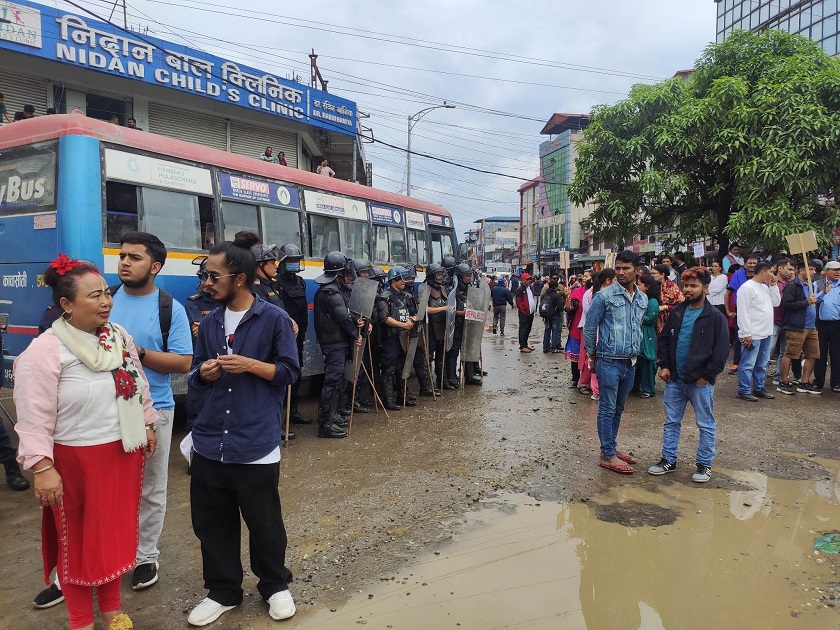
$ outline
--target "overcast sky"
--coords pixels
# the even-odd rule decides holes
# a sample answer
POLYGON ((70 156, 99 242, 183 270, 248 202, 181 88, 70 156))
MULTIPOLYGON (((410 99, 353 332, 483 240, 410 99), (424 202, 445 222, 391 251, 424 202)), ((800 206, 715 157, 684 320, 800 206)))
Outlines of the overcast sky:
MULTIPOLYGON (((368 113, 375 138, 404 149, 407 143, 407 116, 445 100, 456 103, 456 108, 435 110, 418 122, 412 135, 412 150, 525 180, 538 175, 538 144, 547 138, 538 133, 553 112, 588 113, 594 105, 619 101, 634 83, 660 80, 691 67, 706 45, 715 39, 716 3, 712 0, 586 0, 512 0, 448 0, 279 3, 265 0, 209 0, 128 0, 129 24, 149 27, 151 34, 286 76, 295 73, 308 83, 310 50, 314 48, 330 92, 356 101, 360 111, 368 113)), ((518 215, 518 179, 482 174, 416 156, 412 158, 412 195, 443 205, 454 215, 459 240, 476 219, 494 215, 518 215)), ((367 160, 373 163, 374 187, 405 193, 406 151, 375 144, 365 146, 367 160)), ((104 12, 104 0, 76 0, 93 11, 104 12)), ((59 8, 79 11, 58 0, 59 8)))

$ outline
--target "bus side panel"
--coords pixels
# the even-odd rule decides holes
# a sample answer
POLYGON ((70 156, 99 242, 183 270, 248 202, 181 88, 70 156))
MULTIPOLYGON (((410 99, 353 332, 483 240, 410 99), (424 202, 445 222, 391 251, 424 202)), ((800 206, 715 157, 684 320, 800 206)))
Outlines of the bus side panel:
POLYGON ((84 136, 66 136, 60 140, 58 197, 59 203, 59 251, 65 252, 72 257, 91 261, 103 272, 102 241, 103 237, 102 222, 102 170, 99 140, 84 136))

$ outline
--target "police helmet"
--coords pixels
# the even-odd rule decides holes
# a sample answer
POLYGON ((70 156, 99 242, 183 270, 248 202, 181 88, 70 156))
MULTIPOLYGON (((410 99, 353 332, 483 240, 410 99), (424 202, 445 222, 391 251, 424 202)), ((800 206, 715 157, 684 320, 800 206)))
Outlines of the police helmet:
POLYGON ((280 263, 287 262, 297 262, 303 259, 304 257, 299 247, 295 244, 289 243, 280 247, 278 251, 280 256, 278 259, 280 263))
POLYGON ((391 268, 388 272, 387 277, 387 281, 390 282, 395 279, 400 279, 405 280, 408 276, 408 270, 401 266, 396 266, 391 268))
POLYGON ((387 278, 387 273, 381 267, 375 266, 372 269, 372 279, 382 280, 387 278))
POLYGON ((456 274, 459 276, 463 275, 468 274, 472 275, 473 272, 469 265, 463 263, 459 263, 455 268, 456 274))
POLYGON ((276 245, 256 244, 249 249, 254 256, 257 263, 279 260, 280 253, 276 245))
POLYGON ((413 265, 409 265, 405 267, 406 273, 404 279, 408 282, 412 282, 412 283, 416 280, 417 274, 416 267, 413 265))
POLYGON ((368 261, 363 259, 353 259, 351 264, 357 276, 361 276, 362 272, 368 272, 371 277, 373 274, 373 268, 372 264, 368 261))
POLYGON ((456 259, 452 256, 447 256, 443 258, 441 265, 445 270, 450 271, 455 268, 457 263, 456 259))
POLYGON ((316 278, 315 282, 319 284, 326 284, 332 281, 338 275, 342 275, 352 268, 349 259, 339 251, 334 251, 327 254, 324 260, 323 274, 316 278))
POLYGON ((435 275, 439 273, 445 273, 445 269, 440 265, 436 263, 432 263, 428 265, 426 271, 427 277, 435 275))

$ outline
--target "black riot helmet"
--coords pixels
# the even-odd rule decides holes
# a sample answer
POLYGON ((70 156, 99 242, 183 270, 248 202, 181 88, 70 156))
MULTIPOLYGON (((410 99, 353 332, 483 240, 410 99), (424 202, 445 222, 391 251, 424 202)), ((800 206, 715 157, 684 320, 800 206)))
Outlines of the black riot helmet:
POLYGON ((457 263, 456 259, 452 256, 445 256, 441 264, 444 269, 449 273, 452 274, 455 267, 457 263))
POLYGON ((343 275, 352 270, 351 261, 342 252, 334 251, 327 254, 324 260, 324 273, 316 278, 315 282, 319 284, 327 284, 335 279, 336 276, 343 275))
POLYGON ((444 278, 442 276, 439 282, 436 277, 437 274, 441 274, 445 275, 445 269, 440 265, 436 263, 430 263, 426 269, 426 278, 430 281, 436 284, 440 284, 444 278))
POLYGON ((278 249, 279 255, 278 261, 281 263, 288 262, 300 262, 304 257, 301 251, 297 245, 290 243, 282 246, 278 249))
POLYGON ((464 263, 459 263, 455 268, 456 275, 461 276, 467 274, 472 275, 472 270, 468 264, 464 263))
POLYGON ((387 273, 381 267, 375 266, 373 268, 373 272, 372 279, 383 280, 387 277, 387 273))
POLYGON ((369 278, 373 277, 373 265, 369 261, 362 259, 353 259, 351 264, 355 273, 357 277, 362 277, 369 278))

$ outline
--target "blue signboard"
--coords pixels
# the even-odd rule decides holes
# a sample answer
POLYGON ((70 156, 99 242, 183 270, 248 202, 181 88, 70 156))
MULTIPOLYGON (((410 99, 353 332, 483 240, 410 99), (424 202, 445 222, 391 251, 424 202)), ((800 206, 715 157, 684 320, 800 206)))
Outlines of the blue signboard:
POLYGON ((115 26, 43 5, 29 2, 11 3, 0 1, 0 50, 9 50, 85 69, 173 89, 349 135, 356 134, 356 105, 352 101, 187 47, 148 36, 127 32, 115 26))
POLYGON ((382 224, 401 226, 403 225, 403 218, 401 209, 386 206, 370 205, 370 215, 372 222, 382 224))
POLYGON ((219 172, 219 188, 221 196, 262 205, 272 205, 300 209, 299 191, 293 186, 274 183, 240 176, 227 173, 219 172))

